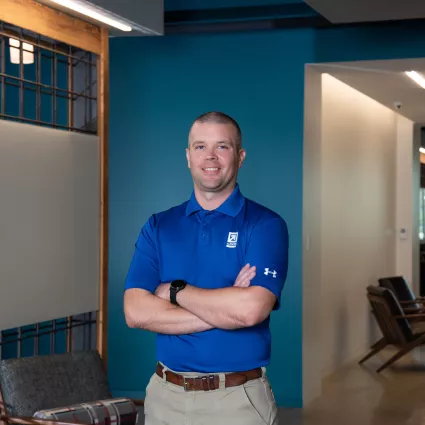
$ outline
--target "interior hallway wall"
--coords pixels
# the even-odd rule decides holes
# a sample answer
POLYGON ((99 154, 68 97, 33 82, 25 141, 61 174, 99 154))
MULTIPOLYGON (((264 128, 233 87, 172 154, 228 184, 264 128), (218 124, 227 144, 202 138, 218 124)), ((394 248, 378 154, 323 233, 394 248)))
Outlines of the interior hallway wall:
POLYGON ((414 150, 413 146, 414 124, 412 121, 400 115, 397 115, 396 160, 396 267, 395 274, 404 276, 413 289, 413 242, 419 244, 418 233, 413 225, 413 205, 414 187, 413 183, 414 173, 413 162, 414 150))
POLYGON ((419 200, 421 172, 420 163, 420 154, 419 149, 421 146, 421 130, 422 124, 416 122, 413 127, 413 173, 412 177, 413 181, 412 190, 413 195, 412 204, 413 211, 412 214, 412 282, 412 288, 416 295, 420 296, 420 251, 419 228, 419 200))
POLYGON ((321 346, 322 340, 321 335, 322 331, 320 319, 321 305, 320 306, 321 295, 321 223, 321 146, 322 98, 322 74, 310 66, 305 66, 304 132, 304 155, 303 204, 303 279, 302 283, 303 299, 303 403, 307 404, 321 394, 321 370, 316 365, 321 362, 321 346))
POLYGON ((395 270, 396 241, 394 232, 396 221, 396 195, 397 115, 393 111, 325 73, 322 77, 322 165, 321 169, 322 189, 322 240, 321 301, 322 349, 322 376, 326 375, 347 362, 353 360, 368 348, 371 338, 370 331, 373 327, 365 289, 368 284, 376 284, 377 277, 394 274, 395 270))

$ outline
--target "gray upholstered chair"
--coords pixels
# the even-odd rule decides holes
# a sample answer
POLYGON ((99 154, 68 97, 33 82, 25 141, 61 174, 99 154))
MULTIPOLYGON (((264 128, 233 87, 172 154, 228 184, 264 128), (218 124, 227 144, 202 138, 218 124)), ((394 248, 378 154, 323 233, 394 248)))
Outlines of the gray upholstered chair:
POLYGON ((103 423, 107 425, 110 421, 111 416, 117 416, 117 425, 134 425, 137 421, 137 405, 144 403, 124 398, 112 398, 102 360, 97 351, 85 351, 51 355, 28 357, 0 361, 0 393, 2 404, 2 420, 7 423, 34 424, 45 424, 46 422, 57 421, 61 423, 71 423, 86 424, 103 423))

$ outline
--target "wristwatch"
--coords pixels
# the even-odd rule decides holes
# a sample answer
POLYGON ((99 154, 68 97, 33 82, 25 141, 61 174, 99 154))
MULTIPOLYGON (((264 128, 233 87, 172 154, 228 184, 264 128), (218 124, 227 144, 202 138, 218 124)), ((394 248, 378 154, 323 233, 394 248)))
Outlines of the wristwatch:
POLYGON ((170 287, 170 302, 175 305, 178 305, 176 298, 177 293, 184 289, 186 287, 187 283, 183 280, 175 280, 171 282, 170 287))

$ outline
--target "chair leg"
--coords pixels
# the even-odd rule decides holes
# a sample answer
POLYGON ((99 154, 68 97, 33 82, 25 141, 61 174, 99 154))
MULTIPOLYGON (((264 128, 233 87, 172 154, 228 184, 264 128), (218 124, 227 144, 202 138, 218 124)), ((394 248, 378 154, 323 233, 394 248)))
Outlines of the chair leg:
POLYGON ((400 350, 394 355, 386 362, 380 367, 378 368, 376 372, 379 373, 386 368, 405 355, 412 350, 405 348, 404 348, 400 350))
POLYGON ((409 343, 398 351, 394 356, 393 356, 379 368, 378 368, 376 372, 379 373, 386 368, 414 349, 415 348, 421 345, 425 342, 425 334, 422 334, 421 336, 409 343))
POLYGON ((388 345, 384 337, 374 344, 372 345, 371 350, 371 351, 358 362, 358 364, 362 364, 363 363, 370 358, 376 354, 388 345))

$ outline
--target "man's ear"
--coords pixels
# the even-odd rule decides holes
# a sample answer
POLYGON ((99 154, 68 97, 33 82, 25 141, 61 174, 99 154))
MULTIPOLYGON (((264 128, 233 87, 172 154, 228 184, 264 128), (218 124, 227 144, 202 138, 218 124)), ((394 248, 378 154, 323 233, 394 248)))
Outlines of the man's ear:
POLYGON ((186 158, 188 163, 188 167, 190 170, 190 157, 189 148, 186 148, 186 158))
POLYGON ((246 151, 244 149, 240 149, 239 154, 239 168, 240 168, 245 160, 246 156, 246 151))

